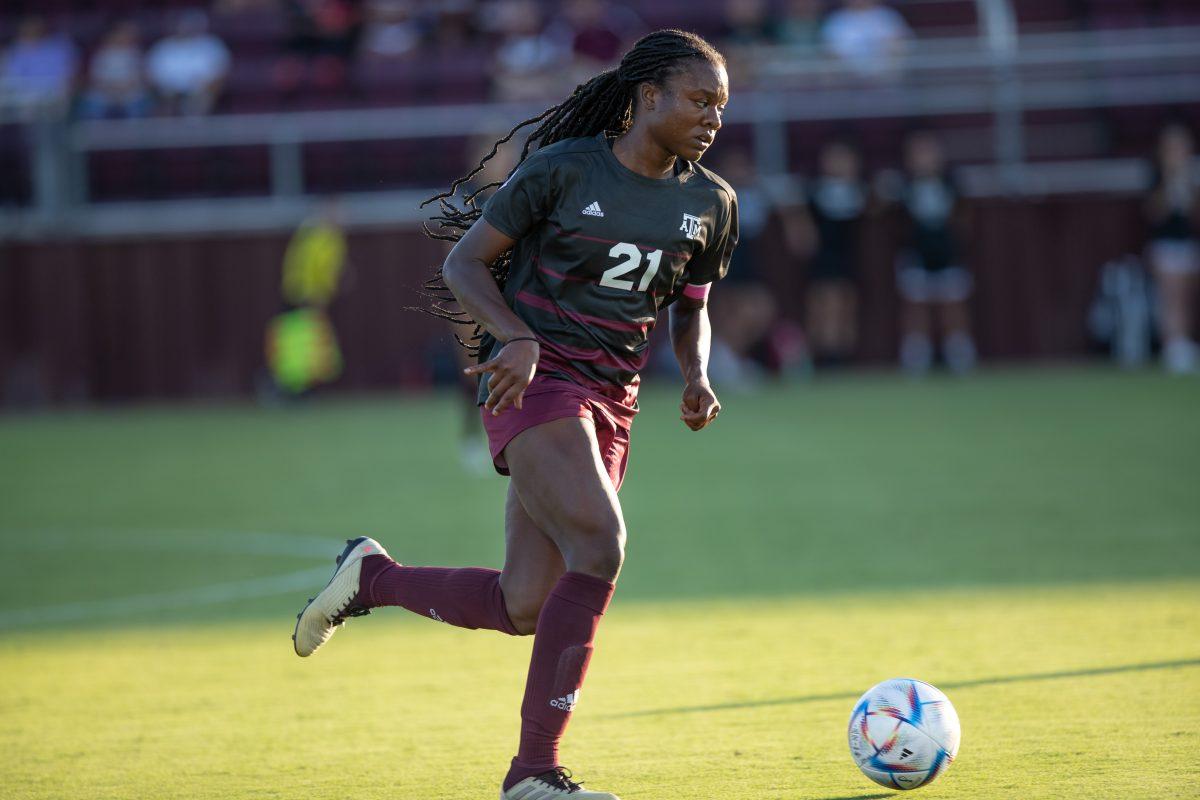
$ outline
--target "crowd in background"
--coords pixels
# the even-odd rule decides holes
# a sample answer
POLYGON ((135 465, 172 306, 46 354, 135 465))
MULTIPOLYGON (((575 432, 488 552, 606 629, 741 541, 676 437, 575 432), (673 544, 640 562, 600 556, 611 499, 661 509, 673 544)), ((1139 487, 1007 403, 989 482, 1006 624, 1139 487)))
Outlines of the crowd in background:
MULTIPOLYGON (((66 31, 37 16, 23 19, 0 51, 0 101, 16 107, 56 104, 81 118, 137 118, 155 114, 200 115, 220 110, 224 88, 237 59, 236 51, 215 32, 220 21, 269 17, 281 22, 264 78, 285 98, 322 90, 351 94, 365 64, 396 75, 434 54, 487 53, 477 71, 487 76, 489 97, 498 101, 556 99, 593 74, 610 66, 649 27, 632 6, 609 0, 423 0, 217 0, 207 5, 165 12, 161 34, 150 39, 134 17, 114 17, 85 51, 66 31)), ((936 136, 916 133, 904 140, 900 167, 869 177, 852 141, 829 140, 820 147, 811 176, 760 176, 749 149, 734 140, 717 149, 715 167, 739 192, 743 238, 728 282, 713 304, 718 340, 714 368, 734 382, 815 365, 836 365, 854 358, 859 328, 858 266, 861 222, 871 215, 892 214, 903 232, 895 263, 901 334, 898 360, 910 374, 923 374, 940 362, 957 374, 970 371, 977 358, 969 310, 973 281, 961 243, 964 238, 958 188, 936 136), (770 227, 803 274, 803 329, 790 322, 756 272, 762 239, 770 227)), ((711 34, 729 57, 734 80, 752 80, 754 56, 765 47, 803 57, 821 54, 857 81, 886 82, 898 75, 915 36, 898 10, 878 0, 722 0, 719 29, 711 34)), ((1177 373, 1196 370, 1200 356, 1193 338, 1200 253, 1196 243, 1197 198, 1192 139, 1187 127, 1175 126, 1164 133, 1145 210, 1152 236, 1144 257, 1159 295, 1159 334, 1165 366, 1177 373)))
MULTIPOLYGON (((98 39, 81 44, 68 30, 41 17, 24 17, 9 41, 0 43, 0 101, 12 106, 65 105, 82 117, 139 117, 155 114, 204 114, 216 110, 237 53, 213 29, 235 27, 239 18, 259 19, 272 14, 279 22, 274 58, 257 66, 270 73, 265 77, 283 97, 300 97, 307 91, 344 89, 349 96, 364 89, 359 83, 360 68, 402 71, 416 59, 480 49, 489 54, 485 65, 494 99, 557 97, 597 70, 609 67, 649 27, 632 7, 610 0, 569 0, 555 5, 524 0, 221 0, 165 14, 165 30, 151 40, 136 18, 113 16, 98 39)), ((877 0, 791 0, 777 5, 764 0, 724 0, 722 19, 715 38, 743 68, 734 72, 749 79, 748 61, 755 48, 769 44, 801 53, 826 52, 857 76, 879 80, 895 72, 913 34, 901 14, 877 0)))
POLYGON ((937 137, 919 130, 906 137, 901 168, 881 171, 873 180, 866 175, 858 152, 850 141, 830 140, 820 150, 815 173, 807 178, 760 175, 745 148, 724 150, 714 167, 738 192, 742 238, 725 282, 714 296, 715 370, 728 383, 753 383, 758 376, 848 364, 855 358, 859 332, 859 285, 861 226, 868 216, 892 215, 896 230, 895 289, 900 302, 901 347, 898 355, 902 367, 913 376, 923 375, 939 363, 960 376, 972 370, 976 357, 969 307, 973 283, 961 244, 963 223, 958 190, 937 137), (782 247, 803 277, 802 329, 783 313, 759 272, 767 231, 771 231, 770 247, 782 247))

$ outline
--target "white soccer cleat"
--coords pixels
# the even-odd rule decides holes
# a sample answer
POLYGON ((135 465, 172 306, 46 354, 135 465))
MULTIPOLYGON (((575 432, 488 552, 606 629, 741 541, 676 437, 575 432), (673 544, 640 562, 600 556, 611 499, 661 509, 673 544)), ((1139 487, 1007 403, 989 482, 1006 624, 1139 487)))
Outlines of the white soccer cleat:
POLYGON ((522 780, 506 791, 501 790, 500 800, 558 800, 558 798, 570 798, 570 800, 620 800, 617 796, 610 793, 590 791, 583 788, 580 784, 571 780, 572 775, 569 771, 560 767, 545 773, 522 780))
POLYGON ((368 537, 347 540, 347 546, 335 560, 336 568, 328 583, 305 607, 297 616, 297 621, 293 635, 294 649, 298 656, 306 657, 318 650, 349 617, 366 615, 370 612, 359 599, 362 559, 367 556, 376 555, 387 556, 386 550, 376 541, 368 537))

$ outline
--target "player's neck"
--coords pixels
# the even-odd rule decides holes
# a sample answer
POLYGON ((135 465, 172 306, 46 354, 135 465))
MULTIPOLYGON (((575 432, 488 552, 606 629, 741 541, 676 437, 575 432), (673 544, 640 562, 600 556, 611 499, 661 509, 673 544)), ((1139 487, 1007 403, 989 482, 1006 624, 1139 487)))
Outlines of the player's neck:
POLYGON ((636 126, 616 139, 613 145, 613 153, 621 164, 635 173, 654 179, 668 177, 674 173, 676 156, 655 143, 644 129, 640 129, 636 126))

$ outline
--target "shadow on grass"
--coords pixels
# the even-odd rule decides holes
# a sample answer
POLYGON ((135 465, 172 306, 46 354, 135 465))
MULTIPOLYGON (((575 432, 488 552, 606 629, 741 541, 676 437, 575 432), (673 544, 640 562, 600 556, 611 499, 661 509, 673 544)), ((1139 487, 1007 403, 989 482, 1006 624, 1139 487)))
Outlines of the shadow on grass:
POLYGON ((894 796, 894 794, 867 794, 863 795, 847 796, 832 798, 824 798, 821 800, 881 800, 885 798, 890 798, 894 796))
MULTIPOLYGON (((1096 676, 1200 666, 1200 658, 1084 669, 994 677, 956 682, 939 683, 938 687, 944 691, 995 685, 1096 676)), ((615 718, 625 718, 718 711, 842 700, 852 701, 858 699, 861 693, 829 693, 769 699, 765 700, 653 709, 609 715, 615 718)), ((875 797, 888 795, 871 795, 866 797, 875 797)), ((857 800, 855 797, 843 800, 857 800)))

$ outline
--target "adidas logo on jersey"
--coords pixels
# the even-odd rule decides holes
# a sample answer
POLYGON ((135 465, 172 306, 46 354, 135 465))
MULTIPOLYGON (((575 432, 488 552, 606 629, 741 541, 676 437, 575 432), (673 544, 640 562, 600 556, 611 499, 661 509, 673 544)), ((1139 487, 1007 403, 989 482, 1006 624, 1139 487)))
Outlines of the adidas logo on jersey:
POLYGON ((567 712, 573 711, 577 704, 579 699, 580 690, 578 689, 563 697, 550 701, 551 706, 560 710, 567 712))
POLYGON ((582 210, 581 214, 604 218, 604 213, 598 203, 594 201, 582 210))

